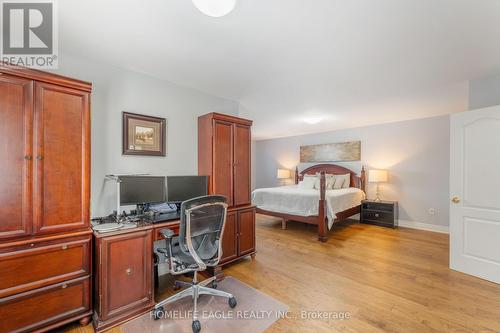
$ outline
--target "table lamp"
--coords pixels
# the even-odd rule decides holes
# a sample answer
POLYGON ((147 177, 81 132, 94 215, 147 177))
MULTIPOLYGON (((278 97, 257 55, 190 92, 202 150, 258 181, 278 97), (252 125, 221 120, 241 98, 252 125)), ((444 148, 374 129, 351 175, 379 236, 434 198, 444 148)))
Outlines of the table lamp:
POLYGON ((387 182, 388 180, 388 172, 387 170, 375 169, 370 169, 369 172, 368 181, 372 183, 376 183, 377 184, 377 188, 375 201, 379 202, 381 201, 380 196, 379 184, 383 182, 387 182))
POLYGON ((289 179, 290 177, 290 170, 284 169, 278 169, 277 172, 277 179, 280 179, 283 183, 284 179, 289 179))

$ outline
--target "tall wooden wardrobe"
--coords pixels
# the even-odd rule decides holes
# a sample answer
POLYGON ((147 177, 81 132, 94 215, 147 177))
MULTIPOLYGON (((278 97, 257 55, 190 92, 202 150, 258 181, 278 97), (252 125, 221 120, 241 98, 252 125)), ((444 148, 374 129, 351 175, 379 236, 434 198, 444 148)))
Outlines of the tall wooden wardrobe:
POLYGON ((80 320, 81 324, 87 324, 92 313, 91 290, 91 232, 89 223, 90 177, 90 100, 91 84, 39 71, 0 64, 0 326, 0 332, 18 332, 45 331, 75 320, 80 320))
MULTIPOLYGON (((229 206, 227 219, 223 239, 223 252, 221 266, 246 256, 255 254, 255 208, 251 203, 251 131, 252 121, 236 117, 215 113, 210 113, 198 118, 198 175, 209 175, 209 193, 227 196, 229 206)), ((216 273, 221 272, 219 267, 216 273)))

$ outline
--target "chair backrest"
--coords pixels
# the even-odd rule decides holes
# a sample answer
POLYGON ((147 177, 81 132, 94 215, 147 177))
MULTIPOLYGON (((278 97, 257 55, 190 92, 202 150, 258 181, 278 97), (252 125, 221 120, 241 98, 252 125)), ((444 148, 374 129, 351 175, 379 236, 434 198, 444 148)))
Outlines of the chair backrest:
POLYGON ((188 255, 192 256, 200 267, 212 266, 218 263, 222 254, 222 240, 227 211, 227 200, 224 196, 214 195, 210 195, 191 199, 183 202, 181 205, 181 217, 179 235, 179 243, 181 251, 188 255))

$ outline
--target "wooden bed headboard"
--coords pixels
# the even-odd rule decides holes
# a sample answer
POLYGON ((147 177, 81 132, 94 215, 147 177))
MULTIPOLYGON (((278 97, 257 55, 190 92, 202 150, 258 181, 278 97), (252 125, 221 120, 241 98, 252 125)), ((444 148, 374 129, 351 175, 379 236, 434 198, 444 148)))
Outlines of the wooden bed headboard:
POLYGON ((307 168, 299 172, 297 166, 295 174, 295 184, 302 180, 305 174, 310 174, 314 175, 318 173, 321 174, 328 174, 341 175, 350 174, 350 187, 354 187, 359 188, 366 193, 366 174, 364 166, 362 168, 360 176, 359 176, 353 171, 341 166, 332 164, 319 164, 307 168))

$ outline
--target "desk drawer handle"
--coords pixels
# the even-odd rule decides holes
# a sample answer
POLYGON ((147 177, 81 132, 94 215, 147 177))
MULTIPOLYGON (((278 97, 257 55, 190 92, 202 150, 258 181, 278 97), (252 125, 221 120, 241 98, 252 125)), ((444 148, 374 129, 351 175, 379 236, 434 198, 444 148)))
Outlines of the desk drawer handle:
POLYGON ((130 276, 131 274, 132 276, 132 270, 133 269, 130 268, 126 269, 125 273, 126 271, 126 275, 130 276))
POLYGON ((63 288, 61 289, 66 289, 67 288, 67 284, 63 284, 61 287, 63 288))
POLYGON ((64 245, 62 245, 62 250, 66 250, 68 247, 66 244, 64 245))

